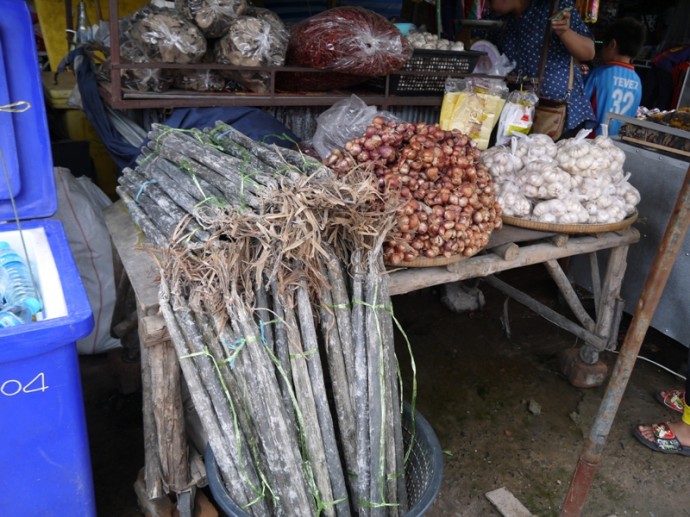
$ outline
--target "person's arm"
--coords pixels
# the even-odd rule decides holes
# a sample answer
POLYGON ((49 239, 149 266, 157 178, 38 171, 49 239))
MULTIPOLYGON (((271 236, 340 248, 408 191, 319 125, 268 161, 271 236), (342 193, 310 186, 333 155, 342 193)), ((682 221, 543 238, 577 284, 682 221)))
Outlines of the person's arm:
POLYGON ((551 22, 553 31, 561 40, 567 49, 574 58, 580 62, 591 61, 595 55, 595 48, 594 41, 589 37, 579 34, 570 28, 570 12, 566 12, 561 20, 555 20, 551 22))

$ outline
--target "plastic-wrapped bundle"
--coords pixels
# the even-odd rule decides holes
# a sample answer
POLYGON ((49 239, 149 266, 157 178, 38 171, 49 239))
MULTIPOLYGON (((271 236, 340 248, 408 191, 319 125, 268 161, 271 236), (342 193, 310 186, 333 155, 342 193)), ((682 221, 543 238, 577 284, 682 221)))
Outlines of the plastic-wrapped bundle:
POLYGON ((400 69, 409 59, 412 53, 412 49, 408 41, 394 25, 383 17, 369 10, 358 7, 338 7, 319 14, 299 23, 292 29, 287 54, 287 64, 329 70, 367 77, 383 76, 400 69))
MULTIPOLYGON (((170 70, 149 68, 138 68, 121 70, 123 87, 132 90, 161 92, 169 89, 172 82, 172 73, 170 70)), ((139 63, 144 63, 150 61, 146 55, 133 41, 130 40, 123 43, 120 48, 121 57, 124 62, 139 63)))
POLYGON ((206 51, 207 45, 204 36, 198 27, 173 10, 169 9, 161 9, 157 11, 151 11, 133 24, 129 32, 129 37, 144 53, 150 61, 159 61, 169 63, 196 63, 202 59, 206 51))
POLYGON ((228 28, 233 20, 244 13, 247 7, 247 0, 175 0, 175 6, 177 11, 181 13, 188 19, 194 22, 201 30, 206 37, 213 38, 220 37, 227 33, 228 28))
MULTIPOLYGON (((226 35, 217 41, 215 47, 215 58, 218 63, 231 64, 241 66, 280 66, 284 64, 289 34, 283 23, 275 13, 266 9, 258 8, 247 9, 246 15, 237 17, 231 24, 226 35)), ((269 89, 270 74, 266 72, 255 71, 232 71, 227 74, 234 80, 251 90, 260 93, 264 93, 269 89)))
POLYGON ((205 69, 199 69, 197 70, 179 70, 175 72, 173 84, 177 88, 187 90, 199 91, 203 92, 208 91, 222 91, 226 89, 226 80, 221 73, 215 70, 205 69))

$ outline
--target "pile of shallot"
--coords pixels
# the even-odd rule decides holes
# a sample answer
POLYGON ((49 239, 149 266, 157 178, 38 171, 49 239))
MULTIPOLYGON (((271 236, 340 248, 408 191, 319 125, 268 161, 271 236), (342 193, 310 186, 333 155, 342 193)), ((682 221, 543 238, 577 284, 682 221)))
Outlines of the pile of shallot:
POLYGON ((403 265, 420 257, 435 258, 457 255, 472 256, 487 245, 491 232, 502 227, 501 210, 496 200, 492 179, 486 167, 479 162, 480 151, 469 137, 458 131, 444 131, 437 125, 388 121, 382 117, 375 117, 363 136, 347 142, 342 150, 334 150, 324 162, 342 176, 358 165, 365 167, 374 174, 387 205, 397 207, 398 215, 397 224, 389 234, 384 249, 385 262, 394 265, 403 265))
POLYGON ((565 224, 607 224, 619 222, 633 214, 640 199, 640 194, 628 181, 629 175, 623 171, 625 153, 615 146, 610 138, 600 136, 592 140, 586 138, 587 133, 583 132, 574 138, 562 140, 556 144, 546 135, 532 135, 513 140, 511 148, 496 146, 483 153, 482 162, 489 169, 495 182, 499 202, 505 215, 546 223, 565 224))

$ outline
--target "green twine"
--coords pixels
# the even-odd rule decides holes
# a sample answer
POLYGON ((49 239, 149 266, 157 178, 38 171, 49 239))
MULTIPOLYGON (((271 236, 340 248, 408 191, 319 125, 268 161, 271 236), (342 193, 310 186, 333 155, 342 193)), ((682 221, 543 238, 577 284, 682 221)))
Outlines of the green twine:
MULTIPOLYGON (((213 365, 215 371, 231 410, 233 419, 233 426, 235 433, 236 446, 240 460, 242 456, 242 450, 240 438, 240 430, 235 407, 232 397, 220 371, 220 367, 216 359, 206 346, 203 351, 201 351, 180 356, 180 360, 204 356, 208 357, 213 365)), ((265 497, 265 491, 267 487, 272 494, 272 489, 268 485, 264 476, 257 467, 257 470, 262 480, 263 487, 260 491, 251 481, 244 470, 241 471, 244 480, 251 490, 256 494, 256 498, 248 503, 245 507, 250 507, 265 497)))
MULTIPOLYGON (((410 403, 411 421, 411 431, 412 433, 409 446, 404 458, 404 463, 407 464, 410 455, 413 448, 415 433, 416 435, 415 414, 417 391, 417 371, 411 344, 409 338, 395 314, 392 306, 380 305, 373 305, 361 300, 353 298, 352 303, 362 305, 375 310, 383 310, 391 316, 393 322, 405 341, 409 355, 412 372, 412 394, 410 403)), ((402 396, 403 390, 402 376, 400 371, 399 362, 396 361, 396 371, 399 382, 401 406, 400 411, 402 414, 402 405, 404 397, 402 396)))
POLYGON ((267 134, 263 136, 260 142, 265 145, 271 144, 265 140, 272 138, 289 142, 297 146, 299 142, 294 139, 289 135, 284 132, 279 134, 275 133, 267 134))
POLYGON ((309 357, 318 353, 318 349, 314 349, 306 352, 302 352, 295 354, 289 354, 289 358, 292 359, 308 359, 309 357))
MULTIPOLYGON (((221 344, 232 351, 231 356, 219 363, 206 347, 204 351, 181 356, 180 360, 200 356, 208 356, 211 360, 224 392, 231 406, 238 444, 238 450, 240 449, 236 411, 230 394, 220 372, 220 365, 226 365, 233 368, 237 358, 246 345, 253 342, 261 342, 276 369, 285 382, 297 421, 300 446, 304 459, 303 466, 309 487, 316 502, 317 514, 347 500, 344 498, 329 502, 321 500, 313 475, 306 446, 306 440, 304 419, 292 386, 288 381, 288 377, 279 360, 268 346, 265 331, 266 324, 287 323, 281 318, 265 321, 259 318, 259 336, 255 335, 236 339, 231 343, 219 335, 221 344)), ((382 342, 382 338, 380 321, 376 311, 381 310, 389 314, 406 343, 410 357, 412 372, 411 428, 412 434, 409 445, 404 457, 404 464, 407 464, 413 447, 415 434, 415 409, 417 392, 416 367, 410 341, 401 324, 394 314, 393 307, 385 304, 372 304, 354 297, 351 303, 326 305, 330 308, 348 309, 357 304, 373 310, 378 334, 382 342)), ((381 433, 380 445, 382 450, 379 472, 381 503, 360 499, 360 506, 374 509, 400 506, 396 503, 385 502, 385 481, 402 477, 402 473, 393 473, 386 475, 384 449, 385 442, 384 433, 381 433)), ((261 492, 247 480, 247 482, 257 497, 244 507, 249 507, 266 497, 266 487, 273 495, 273 492, 265 479, 263 473, 259 473, 264 485, 261 492)), ((289 355, 290 359, 307 358, 318 353, 318 349, 289 355)), ((402 405, 402 378, 398 362, 396 360, 396 374, 398 378, 402 405)), ((379 374, 380 389, 383 394, 383 367, 379 374)), ((385 408, 382 403, 382 422, 385 421, 385 408)), ((382 366, 383 346, 379 351, 382 366)), ((375 299, 379 296, 375 293, 375 299)))

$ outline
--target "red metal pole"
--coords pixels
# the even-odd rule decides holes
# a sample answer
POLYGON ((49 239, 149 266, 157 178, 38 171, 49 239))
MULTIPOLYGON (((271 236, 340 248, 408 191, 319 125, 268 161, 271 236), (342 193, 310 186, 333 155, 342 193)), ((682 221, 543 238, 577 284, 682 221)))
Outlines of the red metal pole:
POLYGON ((569 486, 561 511, 563 517, 575 517, 580 515, 593 480, 609 433, 643 341, 690 224, 690 167, 689 167, 658 251, 647 278, 629 329, 626 335, 618 358, 589 436, 583 447, 569 486))

